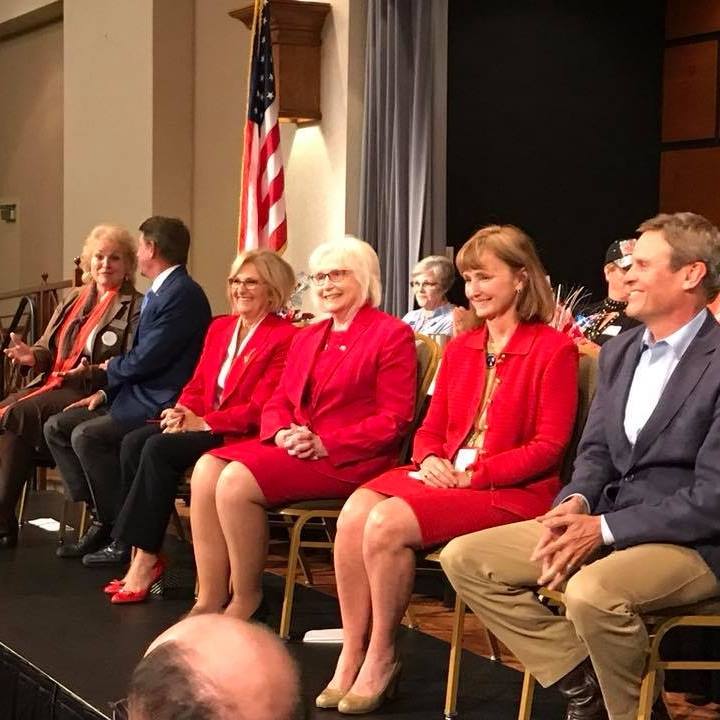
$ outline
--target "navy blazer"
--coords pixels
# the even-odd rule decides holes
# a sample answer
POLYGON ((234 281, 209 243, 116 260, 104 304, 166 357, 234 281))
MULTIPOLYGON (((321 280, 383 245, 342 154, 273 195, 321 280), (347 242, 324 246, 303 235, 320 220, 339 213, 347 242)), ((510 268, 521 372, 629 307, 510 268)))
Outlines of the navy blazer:
POLYGON ((644 543, 668 543, 692 547, 698 551, 716 575, 720 578, 720 324, 707 312, 707 317, 668 381, 655 409, 638 436, 635 445, 631 446, 624 432, 624 414, 630 386, 639 357, 644 326, 625 332, 605 343, 600 354, 598 385, 578 451, 571 481, 556 498, 555 505, 573 493, 580 493, 588 499, 592 514, 604 514, 615 539, 615 548, 622 549, 644 543))
POLYGON ((157 294, 152 295, 141 315, 131 350, 123 355, 113 358, 107 368, 108 383, 107 394, 112 417, 123 424, 138 425, 157 416, 162 409, 173 406, 182 388, 191 377, 201 351, 205 334, 211 318, 210 306, 203 290, 187 273, 185 266, 180 266, 165 279, 157 294))

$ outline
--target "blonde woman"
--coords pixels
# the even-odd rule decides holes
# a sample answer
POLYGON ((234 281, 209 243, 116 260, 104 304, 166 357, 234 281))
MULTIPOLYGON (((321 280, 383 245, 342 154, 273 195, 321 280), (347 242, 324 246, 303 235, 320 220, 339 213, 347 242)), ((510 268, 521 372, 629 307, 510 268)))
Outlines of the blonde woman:
POLYGON ((64 373, 86 362, 97 365, 129 349, 139 318, 142 297, 135 289, 136 243, 128 230, 114 225, 98 225, 87 235, 81 255, 84 285, 72 291, 56 309, 41 338, 30 347, 14 333, 5 354, 12 362, 36 373, 36 378, 24 389, 5 398, 0 405, 0 549, 16 546, 17 538, 17 521, 14 511, 20 491, 31 473, 35 451, 47 451, 42 431, 45 420, 67 406, 101 387, 105 379, 102 373, 63 378, 64 373))
POLYGON ((348 497, 360 483, 393 466, 413 416, 416 370, 416 357, 412 331, 406 324, 377 309, 381 299, 378 256, 368 244, 351 237, 322 244, 313 253, 309 261, 316 302, 328 318, 301 330, 294 339, 279 387, 262 412, 259 440, 227 445, 202 457, 193 471, 191 518, 200 589, 194 612, 218 612, 227 605, 226 613, 244 619, 263 613, 261 579, 267 552, 267 507, 299 499, 348 497))

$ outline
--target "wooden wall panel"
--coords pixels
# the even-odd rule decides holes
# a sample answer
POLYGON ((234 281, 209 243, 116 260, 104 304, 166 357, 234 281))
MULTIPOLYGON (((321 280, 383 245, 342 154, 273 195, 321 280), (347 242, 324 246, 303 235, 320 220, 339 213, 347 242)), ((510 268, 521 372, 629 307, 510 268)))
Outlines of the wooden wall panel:
POLYGON ((705 148, 664 151, 661 156, 660 191, 660 210, 664 212, 693 211, 701 214, 720 226, 720 147, 705 148))
POLYGON ((720 30, 720 0, 667 0, 666 11, 666 38, 671 39, 701 34, 720 30))
POLYGON ((718 45, 716 40, 700 42, 666 48, 663 83, 662 134, 662 142, 703 139, 715 137, 716 124, 718 45))

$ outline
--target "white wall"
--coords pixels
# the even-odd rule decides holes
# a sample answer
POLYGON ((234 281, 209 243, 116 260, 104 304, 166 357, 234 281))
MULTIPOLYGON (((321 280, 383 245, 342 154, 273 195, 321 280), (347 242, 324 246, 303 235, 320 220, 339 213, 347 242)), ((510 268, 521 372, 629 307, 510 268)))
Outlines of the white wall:
POLYGON ((92 227, 99 222, 119 223, 133 230, 152 210, 153 70, 153 3, 141 0, 73 0, 65 3, 64 14, 65 38, 64 156, 64 267, 72 267, 72 257, 78 254, 84 238, 92 227))
POLYGON ((0 289, 5 291, 41 283, 41 273, 48 273, 50 280, 55 281, 63 278, 62 257, 62 174, 63 170, 62 117, 63 74, 62 65, 63 28, 61 23, 56 23, 33 32, 0 41, 0 105, 2 116, 0 123, 0 203, 18 203, 17 223, 0 222, 0 289))

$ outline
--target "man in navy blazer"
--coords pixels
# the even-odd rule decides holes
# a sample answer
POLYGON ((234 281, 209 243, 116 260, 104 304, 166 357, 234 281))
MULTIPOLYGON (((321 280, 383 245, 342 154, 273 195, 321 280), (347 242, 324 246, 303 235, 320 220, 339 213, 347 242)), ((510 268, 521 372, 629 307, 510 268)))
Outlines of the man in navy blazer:
MULTIPOLYGON (((553 509, 540 518, 458 538, 445 548, 440 558, 453 586, 544 687, 555 684, 568 700, 567 720, 635 720, 649 641, 642 615, 655 610, 689 604, 720 595, 720 326, 705 307, 720 291, 720 233, 708 220, 692 213, 662 214, 642 224, 626 279, 629 294, 627 313, 645 324, 605 342, 599 357, 599 382, 579 448, 572 479, 555 500, 553 509), (534 591, 541 585, 564 588, 566 613, 559 616, 540 603, 534 591)), ((668 717, 660 696, 652 712, 655 719, 668 717)))
POLYGON ((161 410, 173 405, 182 388, 191 376, 199 356, 211 314, 209 304, 203 290, 188 274, 186 268, 190 239, 188 228, 179 219, 154 216, 141 223, 137 254, 139 271, 153 283, 143 300, 140 319, 131 351, 111 359, 106 364, 107 388, 75 403, 47 421, 43 431, 71 499, 91 503, 95 520, 78 543, 57 548, 58 557, 82 557, 92 561, 90 555, 105 547, 96 564, 123 562, 128 559, 128 549, 109 546, 111 529, 128 488, 122 488, 119 456, 123 442, 130 441, 133 432, 144 432, 146 422, 157 418, 161 410))

